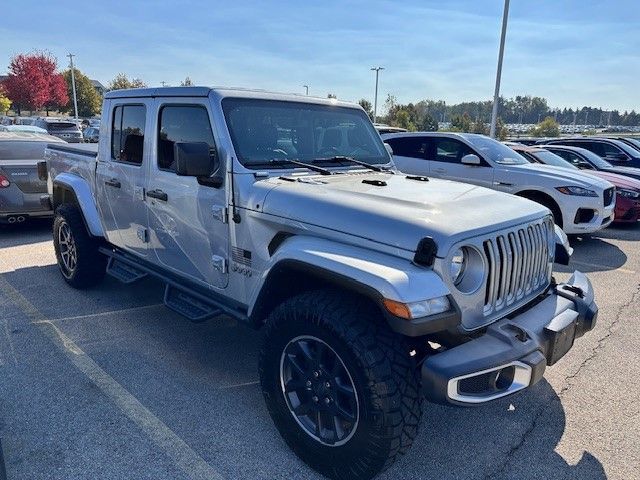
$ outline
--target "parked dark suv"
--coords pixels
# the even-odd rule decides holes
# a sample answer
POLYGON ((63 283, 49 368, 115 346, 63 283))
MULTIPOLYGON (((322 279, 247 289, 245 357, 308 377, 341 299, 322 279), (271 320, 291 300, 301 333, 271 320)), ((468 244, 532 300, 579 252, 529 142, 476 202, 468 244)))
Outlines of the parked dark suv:
POLYGON ((47 118, 40 118, 36 121, 36 125, 46 130, 49 134, 57 137, 70 143, 81 143, 84 141, 81 130, 76 123, 59 119, 47 118))
POLYGON ((640 151, 621 141, 615 139, 605 138, 578 137, 576 138, 562 138, 541 140, 539 143, 551 145, 557 144, 584 148, 591 151, 604 159, 613 165, 640 168, 640 151))

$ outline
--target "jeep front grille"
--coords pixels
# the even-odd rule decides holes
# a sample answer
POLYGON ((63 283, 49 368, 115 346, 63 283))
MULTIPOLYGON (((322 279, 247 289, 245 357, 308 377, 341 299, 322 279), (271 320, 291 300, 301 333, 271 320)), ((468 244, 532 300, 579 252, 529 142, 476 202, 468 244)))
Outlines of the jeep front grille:
POLYGON ((533 293, 537 293, 548 285, 552 263, 551 264, 550 240, 553 230, 553 221, 548 218, 541 221, 509 231, 503 232, 494 237, 484 241, 483 246, 488 265, 488 273, 485 291, 485 299, 483 312, 485 317, 493 314, 510 306, 533 293))

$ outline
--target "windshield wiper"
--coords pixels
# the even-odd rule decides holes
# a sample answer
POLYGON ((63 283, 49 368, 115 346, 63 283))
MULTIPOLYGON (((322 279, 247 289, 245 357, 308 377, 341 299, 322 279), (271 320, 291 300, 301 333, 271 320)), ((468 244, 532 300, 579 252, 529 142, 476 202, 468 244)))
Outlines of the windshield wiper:
POLYGON ((302 162, 298 160, 292 159, 272 159, 263 163, 270 165, 284 166, 292 164, 295 165, 300 166, 319 173, 323 175, 332 175, 333 173, 327 169, 313 164, 302 162))
POLYGON ((348 162, 362 166, 370 169, 377 172, 387 172, 394 173, 387 168, 382 167, 375 165, 370 164, 366 162, 347 156, 338 155, 337 156, 322 158, 315 159, 314 161, 323 161, 327 162, 331 161, 336 162, 343 161, 348 162))

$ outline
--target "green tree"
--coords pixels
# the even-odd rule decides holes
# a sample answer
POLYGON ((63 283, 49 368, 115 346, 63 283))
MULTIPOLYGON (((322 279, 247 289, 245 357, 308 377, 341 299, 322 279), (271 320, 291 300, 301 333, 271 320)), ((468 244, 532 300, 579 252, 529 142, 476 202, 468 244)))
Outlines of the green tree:
POLYGON ((537 137, 556 137, 560 136, 560 131, 558 123, 555 121, 553 117, 547 117, 530 130, 530 135, 537 137))
MULTIPOLYGON (((82 73, 77 69, 74 68, 75 83, 78 108, 78 115, 81 117, 91 117, 97 114, 101 111, 102 98, 87 76, 82 73)), ((62 73, 66 82, 69 101, 65 106, 61 107, 61 111, 74 112, 73 92, 72 85, 71 70, 69 69, 62 73)))
POLYGON ((416 131, 417 129, 415 125, 412 120, 411 115, 409 110, 405 109, 401 109, 396 112, 394 120, 391 123, 392 126, 396 126, 411 131, 416 131))
POLYGON ((465 132, 470 132, 472 128, 472 122, 470 116, 465 112, 461 115, 457 115, 452 118, 451 122, 452 130, 456 131, 465 132))
POLYGON ((0 84, 0 113, 6 113, 9 109, 10 108, 12 103, 10 99, 6 96, 6 92, 0 84))
POLYGON ((471 124, 470 132, 477 134, 488 135, 489 133, 489 129, 485 123, 479 120, 477 120, 471 124))
POLYGON ((506 140, 509 134, 509 131, 502 119, 501 117, 498 117, 496 124, 496 138, 501 141, 502 141, 506 140))
POLYGON ((118 73, 114 79, 109 83, 108 90, 130 89, 133 88, 143 88, 148 86, 142 80, 138 78, 134 78, 129 80, 125 73, 118 73))
POLYGON ((374 116, 372 104, 367 100, 363 98, 358 101, 358 103, 372 120, 374 116))
POLYGON ((428 113, 426 113, 422 118, 422 120, 420 124, 420 129, 423 131, 437 131, 438 129, 438 123, 436 119, 428 113))

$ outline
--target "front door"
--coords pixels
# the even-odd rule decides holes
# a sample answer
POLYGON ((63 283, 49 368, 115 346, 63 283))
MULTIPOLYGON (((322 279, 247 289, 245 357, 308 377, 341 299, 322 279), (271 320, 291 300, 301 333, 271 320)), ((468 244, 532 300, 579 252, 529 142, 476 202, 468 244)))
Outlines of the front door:
POLYGON ((155 253, 154 261, 162 266, 205 286, 224 288, 227 284, 228 248, 229 240, 226 213, 226 195, 224 186, 216 188, 195 177, 178 176, 175 172, 174 142, 205 142, 209 144, 211 151, 215 153, 216 145, 211 125, 211 112, 206 98, 180 98, 173 100, 158 100, 155 110, 156 114, 154 131, 155 135, 154 148, 156 155, 150 166, 146 195, 147 218, 150 235, 150 244, 155 253))
POLYGON ((461 141, 456 139, 445 137, 433 138, 433 144, 428 154, 430 175, 436 177, 493 188, 494 170, 485 160, 467 145, 461 141), (462 163, 461 158, 468 154, 475 154, 479 156, 481 160, 481 165, 467 165, 462 163))
POLYGON ((144 192, 148 159, 147 113, 150 105, 149 101, 143 102, 136 100, 135 104, 120 103, 112 104, 111 117, 106 136, 100 150, 105 155, 99 155, 96 173, 96 190, 98 207, 100 211, 107 240, 112 244, 140 255, 146 255, 148 238, 144 192))

